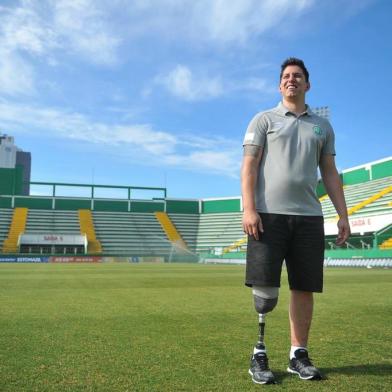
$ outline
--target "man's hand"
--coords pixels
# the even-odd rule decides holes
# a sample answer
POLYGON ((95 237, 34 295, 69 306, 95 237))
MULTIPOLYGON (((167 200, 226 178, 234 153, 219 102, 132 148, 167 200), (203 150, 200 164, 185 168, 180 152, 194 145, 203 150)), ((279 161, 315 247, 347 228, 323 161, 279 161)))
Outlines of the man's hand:
POLYGON ((263 228, 261 219, 259 215, 256 211, 244 211, 242 223, 243 223, 243 229, 245 233, 249 235, 253 235, 257 241, 259 238, 259 231, 263 233, 263 228))
POLYGON ((336 241, 336 245, 340 246, 344 244, 350 236, 351 232, 349 223, 348 218, 340 218, 338 221, 337 225, 338 229, 338 236, 336 241))

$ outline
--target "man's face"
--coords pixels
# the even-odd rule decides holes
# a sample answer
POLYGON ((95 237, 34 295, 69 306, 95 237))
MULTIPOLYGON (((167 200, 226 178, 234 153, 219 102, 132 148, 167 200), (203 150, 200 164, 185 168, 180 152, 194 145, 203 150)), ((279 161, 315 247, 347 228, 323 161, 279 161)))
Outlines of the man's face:
POLYGON ((289 98, 302 97, 309 90, 310 86, 309 82, 306 82, 305 76, 302 69, 298 66, 294 65, 289 65, 284 69, 280 83, 279 88, 281 93, 284 98, 289 98))

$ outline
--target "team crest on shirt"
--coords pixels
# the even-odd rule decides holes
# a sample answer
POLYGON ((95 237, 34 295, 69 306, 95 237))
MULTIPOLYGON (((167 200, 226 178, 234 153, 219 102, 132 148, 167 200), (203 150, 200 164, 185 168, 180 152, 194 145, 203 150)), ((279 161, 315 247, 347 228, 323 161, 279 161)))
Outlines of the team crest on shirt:
POLYGON ((323 129, 322 131, 321 127, 317 126, 313 126, 313 130, 316 135, 321 136, 323 133, 323 129))

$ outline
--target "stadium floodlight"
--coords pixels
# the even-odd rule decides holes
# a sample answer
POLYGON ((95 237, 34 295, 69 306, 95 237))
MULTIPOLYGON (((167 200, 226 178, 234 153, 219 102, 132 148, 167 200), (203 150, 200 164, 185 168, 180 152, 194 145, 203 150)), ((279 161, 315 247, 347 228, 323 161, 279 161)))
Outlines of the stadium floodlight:
POLYGON ((313 112, 321 117, 326 118, 328 121, 330 118, 330 110, 328 106, 323 106, 321 107, 315 107, 310 109, 313 111, 313 112))

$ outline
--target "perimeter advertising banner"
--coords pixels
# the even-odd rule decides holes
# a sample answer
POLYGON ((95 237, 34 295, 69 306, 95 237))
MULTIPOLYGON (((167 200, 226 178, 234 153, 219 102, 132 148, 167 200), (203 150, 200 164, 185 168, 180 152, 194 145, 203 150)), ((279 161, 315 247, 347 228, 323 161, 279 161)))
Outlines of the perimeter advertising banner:
POLYGON ((19 256, 21 257, 15 256, 0 256, 0 263, 48 263, 50 259, 50 257, 44 256, 46 257, 38 256, 19 256))
MULTIPOLYGON (((388 225, 392 222, 392 214, 386 214, 384 215, 354 218, 356 217, 349 217, 349 220, 352 234, 359 233, 361 234, 367 232, 376 232, 380 230, 388 225)), ((324 227, 326 235, 335 235, 338 233, 337 224, 336 226, 337 220, 330 219, 325 222, 324 227)))
POLYGON ((0 256, 0 263, 99 263, 103 261, 103 258, 98 256, 50 256, 52 257, 44 256, 0 256))
POLYGON ((99 256, 53 256, 49 258, 49 262, 52 263, 99 263, 103 261, 103 258, 99 256))

